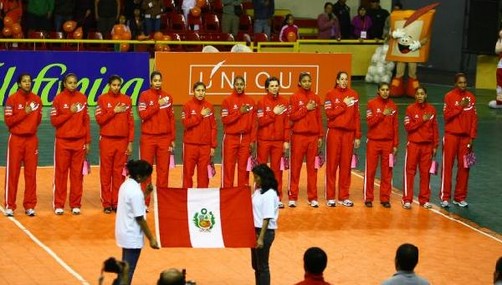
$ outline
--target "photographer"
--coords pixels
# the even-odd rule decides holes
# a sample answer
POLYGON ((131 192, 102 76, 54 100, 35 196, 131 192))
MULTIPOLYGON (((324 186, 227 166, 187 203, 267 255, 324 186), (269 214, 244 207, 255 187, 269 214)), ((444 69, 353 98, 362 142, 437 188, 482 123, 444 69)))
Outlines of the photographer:
POLYGON ((104 272, 116 273, 117 277, 112 283, 112 285, 125 285, 129 284, 129 266, 127 262, 120 261, 115 259, 113 256, 104 261, 103 267, 101 271, 101 275, 99 279, 99 285, 103 285, 104 279, 104 272))

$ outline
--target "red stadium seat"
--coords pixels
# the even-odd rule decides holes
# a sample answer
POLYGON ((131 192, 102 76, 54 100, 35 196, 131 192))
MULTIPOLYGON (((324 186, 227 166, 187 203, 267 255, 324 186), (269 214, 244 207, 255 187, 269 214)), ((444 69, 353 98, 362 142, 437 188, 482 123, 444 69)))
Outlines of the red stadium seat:
POLYGON ((239 28, 238 31, 241 32, 251 34, 253 33, 253 28, 252 19, 250 16, 243 14, 245 15, 241 15, 239 24, 239 28))
POLYGON ((254 42, 255 44, 259 42, 265 42, 269 41, 269 39, 267 35, 268 34, 262 33, 255 33, 254 36, 254 42))
MULTIPOLYGON (((66 43, 49 43, 48 45, 50 50, 69 50, 71 49, 69 45, 66 43)), ((51 31, 49 34, 49 39, 65 40, 65 38, 63 32, 59 32, 51 31)))
MULTIPOLYGON (((198 33, 195 31, 188 31, 185 33, 180 35, 183 41, 200 41, 200 37, 198 33)), ((202 50, 202 46, 200 45, 183 45, 183 49, 186 51, 200 51, 202 50)))
MULTIPOLYGON (((84 44, 84 45, 83 49, 87 50, 100 51, 109 51, 113 50, 113 47, 107 45, 102 43, 92 43, 90 44, 84 44)), ((99 32, 89 32, 87 36, 87 39, 94 40, 103 40, 103 35, 99 32)))
POLYGON ((199 26, 199 30, 202 30, 203 28, 203 24, 202 17, 201 15, 197 16, 193 16, 190 12, 188 15, 187 23, 190 30, 194 30, 194 26, 197 25, 199 26))
POLYGON ((220 23, 218 18, 216 14, 211 14, 213 13, 209 14, 205 14, 204 17, 204 22, 203 27, 204 25, 204 31, 209 32, 219 32, 221 31, 220 27, 220 23))
POLYGON ((279 34, 282 28, 285 17, 283 16, 273 16, 272 21, 272 27, 271 27, 273 35, 274 34, 279 34))
MULTIPOLYGON (((168 35, 170 36, 172 41, 177 41, 181 42, 181 38, 179 34, 177 33, 169 33, 168 35)), ((169 46, 172 52, 173 51, 183 51, 183 46, 181 45, 177 45, 171 44, 169 46)))
POLYGON ((174 1, 175 0, 165 0, 163 1, 164 7, 164 13, 171 13, 176 11, 176 5, 174 1))
MULTIPOLYGON (((43 31, 30 31, 28 34, 28 38, 31 39, 46 39, 47 37, 46 33, 43 31)), ((31 50, 47 50, 47 46, 45 42, 40 42, 42 43, 30 43, 27 48, 31 50)))
POLYGON ((169 30, 172 32, 178 32, 185 31, 186 29, 186 23, 185 18, 183 14, 175 13, 171 13, 170 16, 170 25, 169 30))

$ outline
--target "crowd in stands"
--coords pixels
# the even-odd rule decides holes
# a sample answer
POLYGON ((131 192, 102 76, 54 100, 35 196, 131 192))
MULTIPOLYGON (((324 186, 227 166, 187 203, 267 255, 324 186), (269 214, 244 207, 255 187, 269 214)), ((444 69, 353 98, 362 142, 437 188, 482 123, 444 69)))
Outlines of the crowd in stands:
MULTIPOLYGON (((177 39, 179 33, 181 40, 188 38, 182 34, 191 33, 217 33, 230 35, 225 37, 216 37, 216 40, 265 41, 274 41, 293 42, 301 38, 340 39, 383 38, 383 28, 389 12, 381 8, 378 0, 371 0, 368 7, 360 7, 357 15, 351 20, 350 7, 343 0, 339 0, 335 3, 327 2, 324 6, 324 12, 316 19, 299 19, 293 24, 294 15, 277 13, 274 0, 0 0, 0 37, 27 38, 78 38, 73 31, 64 30, 65 22, 74 21, 77 27, 81 27, 81 38, 104 39, 112 39, 112 30, 115 24, 124 23, 132 33, 132 39, 151 39, 156 31, 171 35, 171 39, 177 39), (310 34, 300 34, 300 28, 311 28, 310 34), (93 36, 97 31, 101 36, 93 36)), ((200 40, 214 40, 213 37, 200 36, 200 40)), ((189 36, 188 40, 198 39, 189 36)))

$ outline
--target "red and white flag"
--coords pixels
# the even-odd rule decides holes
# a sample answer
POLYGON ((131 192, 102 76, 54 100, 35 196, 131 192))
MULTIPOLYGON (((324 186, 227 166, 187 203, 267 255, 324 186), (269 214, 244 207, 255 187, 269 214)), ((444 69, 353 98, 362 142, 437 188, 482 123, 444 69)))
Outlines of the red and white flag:
POLYGON ((235 247, 250 248, 256 246, 256 240, 253 221, 250 187, 241 187, 239 188, 206 188, 202 189, 192 188, 169 188, 165 190, 155 191, 155 214, 157 238, 161 247, 179 247, 212 248, 235 247))

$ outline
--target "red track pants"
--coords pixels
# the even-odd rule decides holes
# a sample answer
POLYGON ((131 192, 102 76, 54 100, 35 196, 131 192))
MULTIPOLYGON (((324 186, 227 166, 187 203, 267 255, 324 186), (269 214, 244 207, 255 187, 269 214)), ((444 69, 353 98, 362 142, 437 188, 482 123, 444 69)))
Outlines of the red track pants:
POLYGON ((336 190, 336 177, 337 171, 339 176, 338 185, 339 192, 338 193, 338 200, 342 201, 348 199, 350 195, 351 175, 351 161, 353 153, 354 141, 355 136, 354 131, 350 131, 338 129, 328 129, 326 137, 326 186, 326 200, 335 200, 336 190))
POLYGON ((111 207, 113 208, 117 208, 118 194, 119 189, 125 178, 122 174, 127 158, 126 152, 128 143, 128 138, 115 138, 105 137, 101 136, 99 141, 100 153, 100 168, 101 194, 101 200, 103 208, 111 207))
POLYGON ((452 169, 456 158, 457 160, 457 172, 455 190, 453 199, 459 202, 465 200, 467 196, 469 172, 469 168, 464 167, 463 159, 464 155, 468 153, 468 149, 467 146, 470 141, 470 137, 466 136, 459 136, 446 133, 443 139, 442 176, 441 182, 440 197, 440 201, 449 201, 451 197, 452 179, 452 169))
POLYGON ((317 193, 317 170, 314 166, 315 158, 318 152, 318 135, 313 135, 293 134, 291 140, 291 153, 290 160, 291 164, 290 173, 290 182, 289 201, 298 201, 300 173, 305 155, 306 157, 307 179, 307 197, 309 202, 313 200, 318 200, 317 193))
POLYGON ((224 134, 223 141, 222 152, 223 156, 222 161, 223 166, 222 179, 222 187, 233 187, 235 169, 235 165, 237 162, 237 172, 238 180, 237 187, 245 186, 249 186, 249 173, 247 170, 247 161, 250 155, 250 150, 251 138, 250 134, 235 135, 233 134, 224 134))
POLYGON ((392 153, 393 145, 393 140, 388 140, 383 141, 367 139, 365 174, 364 177, 364 186, 363 197, 364 201, 374 201, 374 183, 376 171, 378 164, 378 160, 380 159, 381 178, 380 179, 380 202, 389 202, 392 186, 392 169, 389 165, 389 154, 392 153))
POLYGON ((403 201, 404 203, 413 201, 414 185, 414 181, 418 165, 420 179, 419 190, 419 195, 418 197, 420 205, 430 201, 430 196, 431 192, 430 185, 430 175, 429 171, 432 163, 433 147, 432 143, 418 143, 408 142, 406 150, 404 170, 404 180, 403 201))
POLYGON ((197 188, 207 188, 209 184, 208 169, 209 164, 211 159, 210 155, 211 147, 210 145, 205 145, 191 144, 183 143, 183 188, 193 188, 193 183, 192 179, 195 172, 195 168, 197 168, 197 188))

